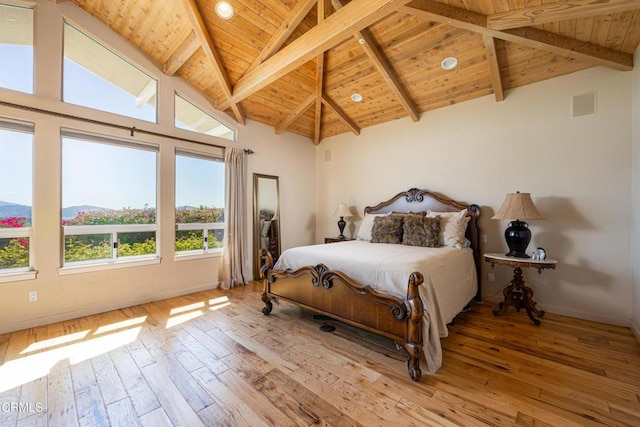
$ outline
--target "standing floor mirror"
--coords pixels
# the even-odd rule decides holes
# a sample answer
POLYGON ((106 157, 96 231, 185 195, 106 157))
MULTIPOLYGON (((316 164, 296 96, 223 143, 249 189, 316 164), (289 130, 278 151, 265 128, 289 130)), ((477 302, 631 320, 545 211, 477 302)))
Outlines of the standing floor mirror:
POLYGON ((253 239, 254 243, 254 250, 253 254, 254 262, 254 278, 258 279, 261 266, 261 261, 257 254, 260 249, 268 249, 273 257, 274 261, 280 256, 280 229, 279 206, 279 182, 277 176, 267 175, 254 173, 253 178, 254 200, 254 215, 253 219, 254 229, 253 239))

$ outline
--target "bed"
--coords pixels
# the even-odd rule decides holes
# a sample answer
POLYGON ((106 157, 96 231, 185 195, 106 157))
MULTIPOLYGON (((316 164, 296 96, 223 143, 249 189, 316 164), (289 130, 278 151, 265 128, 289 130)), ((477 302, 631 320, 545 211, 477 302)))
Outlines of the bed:
POLYGON ((473 300, 481 303, 479 206, 455 201, 437 193, 413 188, 376 205, 365 207, 363 220, 356 240, 292 248, 283 252, 275 265, 271 254, 264 248, 258 253, 262 267, 259 275, 264 279, 263 314, 270 315, 276 300, 290 302, 303 308, 393 339, 408 353, 407 369, 412 380, 419 381, 422 374, 419 361, 424 358, 430 373, 435 373, 442 363, 440 339, 447 335, 447 324, 473 300), (404 233, 405 242, 398 242, 380 234, 382 222, 397 225, 399 216, 406 223, 434 224, 433 232, 439 234, 439 244, 409 244, 415 236, 404 233), (414 220, 415 216, 433 218, 429 220, 414 220), (369 227, 373 223, 373 237, 369 227))

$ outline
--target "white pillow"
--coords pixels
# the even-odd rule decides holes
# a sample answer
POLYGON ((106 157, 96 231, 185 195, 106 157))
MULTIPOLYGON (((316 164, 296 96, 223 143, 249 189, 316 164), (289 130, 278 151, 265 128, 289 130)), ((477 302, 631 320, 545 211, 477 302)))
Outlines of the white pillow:
POLYGON ((357 240, 362 240, 371 241, 372 237, 372 230, 374 223, 374 219, 377 217, 383 217, 389 215, 388 213, 386 214, 365 214, 365 215, 362 221, 356 237, 357 240))
POLYGON ((441 231, 441 241, 444 246, 460 248, 465 246, 465 234, 468 223, 470 219, 467 215, 467 209, 456 212, 445 212, 427 211, 427 217, 441 217, 440 227, 441 231))

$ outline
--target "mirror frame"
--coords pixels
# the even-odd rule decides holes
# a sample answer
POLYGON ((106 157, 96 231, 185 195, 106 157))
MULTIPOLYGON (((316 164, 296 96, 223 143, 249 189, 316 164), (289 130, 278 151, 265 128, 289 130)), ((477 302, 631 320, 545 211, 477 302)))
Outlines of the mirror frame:
POLYGON ((275 180, 276 214, 276 238, 277 249, 276 253, 270 250, 275 262, 279 256, 281 251, 281 245, 280 220, 281 216, 280 211, 279 188, 279 178, 278 176, 255 173, 253 175, 253 245, 254 249, 253 254, 253 270, 254 280, 258 280, 261 261, 258 256, 258 252, 261 248, 260 219, 260 208, 258 205, 260 186, 259 182, 263 179, 275 180))

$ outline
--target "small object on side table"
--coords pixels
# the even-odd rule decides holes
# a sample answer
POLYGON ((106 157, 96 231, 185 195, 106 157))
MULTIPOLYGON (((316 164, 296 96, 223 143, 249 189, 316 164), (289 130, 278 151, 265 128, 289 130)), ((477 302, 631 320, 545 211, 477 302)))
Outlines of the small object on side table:
POLYGON ((335 238, 325 237, 324 242, 325 244, 330 243, 335 243, 349 241, 354 239, 345 238, 341 238, 339 237, 335 238))
POLYGON ((504 313, 508 307, 513 306, 518 311, 523 308, 527 311, 527 315, 535 325, 540 325, 540 321, 533 316, 535 314, 540 318, 544 316, 545 312, 536 308, 536 303, 533 299, 533 289, 525 285, 522 273, 522 268, 530 267, 537 269, 539 274, 545 269, 555 269, 557 261, 553 259, 538 260, 512 257, 497 253, 488 253, 484 255, 485 261, 490 263, 492 268, 497 264, 509 266, 514 268, 514 275, 512 281, 503 291, 504 301, 499 303, 499 310, 494 310, 493 314, 497 316, 504 313))

